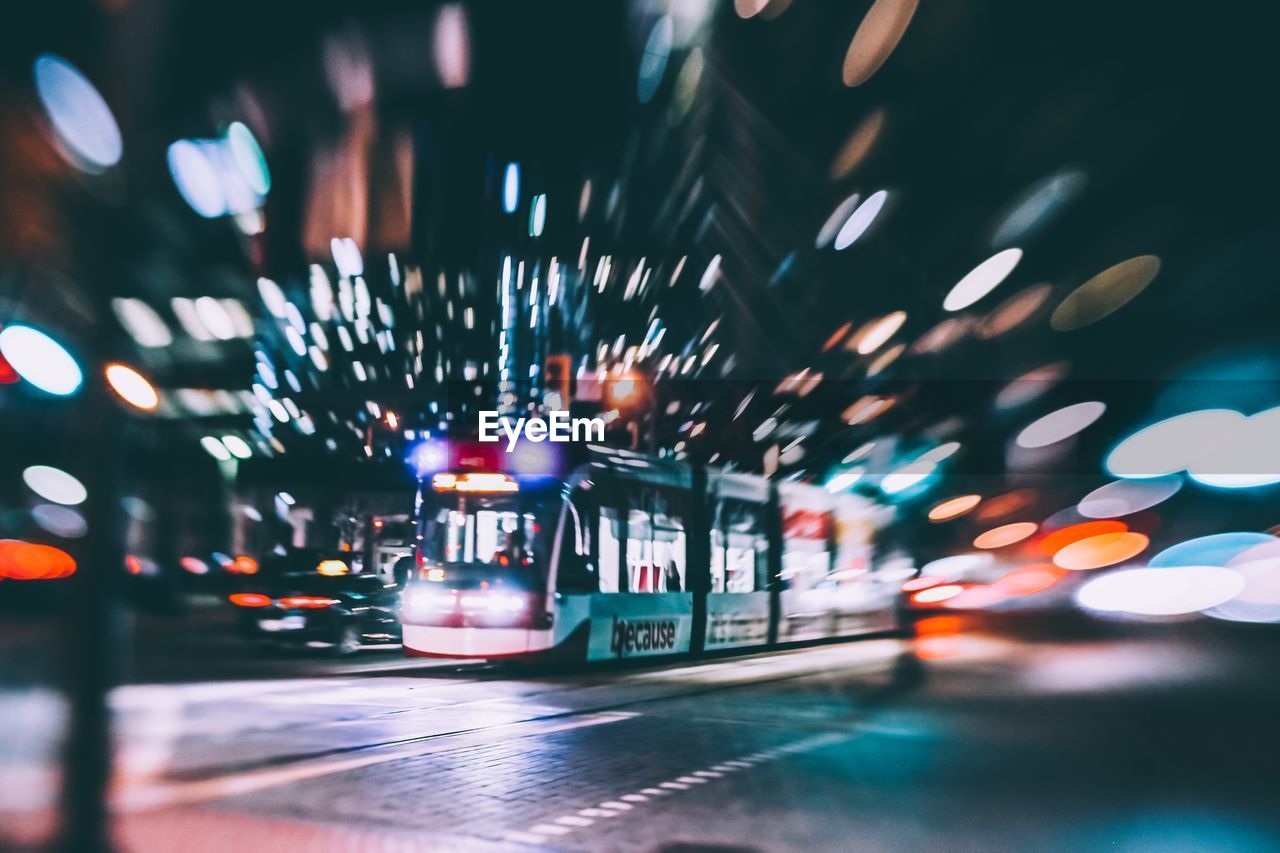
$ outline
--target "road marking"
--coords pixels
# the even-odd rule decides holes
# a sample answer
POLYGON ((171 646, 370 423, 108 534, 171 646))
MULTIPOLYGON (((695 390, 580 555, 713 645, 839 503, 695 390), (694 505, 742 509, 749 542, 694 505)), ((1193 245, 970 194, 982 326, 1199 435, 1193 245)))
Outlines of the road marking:
POLYGON ((694 784, 705 784, 713 779, 724 778, 726 772, 748 768, 757 763, 803 752, 850 739, 855 736, 854 732, 817 735, 754 753, 750 756, 713 765, 710 770, 699 770, 653 787, 641 789, 641 793, 623 794, 616 800, 602 802, 598 808, 584 808, 575 815, 567 815, 554 818, 549 822, 536 824, 525 832, 507 832, 504 837, 510 840, 534 844, 545 843, 548 835, 565 835, 573 828, 584 828, 595 824, 591 818, 605 816, 613 817, 635 808, 628 803, 649 803, 653 797, 669 795, 677 791, 690 790, 694 784))
POLYGON ((567 834, 572 831, 569 827, 552 824, 539 824, 531 828, 530 832, 542 835, 562 835, 567 834))
POLYGON ((594 821, 592 819, 583 817, 576 815, 567 815, 558 817, 554 821, 555 823, 577 828, 579 828, 593 825, 594 821))
POLYGON ((509 841, 526 844, 541 844, 546 840, 544 835, 531 832, 510 831, 504 834, 504 839, 509 841))

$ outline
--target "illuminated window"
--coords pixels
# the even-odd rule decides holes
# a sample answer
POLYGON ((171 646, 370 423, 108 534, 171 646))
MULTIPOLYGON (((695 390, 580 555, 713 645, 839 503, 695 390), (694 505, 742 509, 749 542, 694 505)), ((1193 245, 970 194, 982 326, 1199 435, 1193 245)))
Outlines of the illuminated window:
POLYGON ((737 500, 721 500, 716 507, 716 515, 711 533, 711 592, 751 592, 765 587, 768 542, 761 515, 762 506, 737 500))
POLYGON ((628 519, 626 551, 627 555, 628 589, 632 592, 682 592, 686 586, 686 544, 683 523, 678 514, 674 497, 669 493, 650 488, 640 488, 632 491, 628 519))
POLYGON ((620 592, 619 581, 620 570, 619 549, 621 535, 620 522, 617 511, 611 508, 601 507, 599 519, 599 588, 601 592, 620 592))
POLYGON ((823 583, 832 569, 831 535, 835 525, 831 511, 814 508, 783 505, 783 547, 781 576, 786 587, 795 590, 806 590, 823 583))

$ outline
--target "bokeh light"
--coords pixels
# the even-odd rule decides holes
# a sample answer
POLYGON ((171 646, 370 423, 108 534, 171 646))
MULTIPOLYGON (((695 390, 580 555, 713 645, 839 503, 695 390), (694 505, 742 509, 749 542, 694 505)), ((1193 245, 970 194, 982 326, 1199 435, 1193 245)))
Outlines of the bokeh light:
POLYGON ((860 355, 867 355, 877 350, 885 343, 900 329, 907 319, 907 314, 902 311, 896 311, 869 323, 856 333, 850 341, 860 355))
POLYGON ((45 465, 34 465, 23 469, 22 476, 24 483, 36 494, 48 501, 66 506, 74 506, 83 503, 87 497, 87 491, 84 486, 76 477, 56 467, 45 465))
POLYGON ((1037 524, 1033 522, 1014 522, 984 532, 974 539, 973 546, 980 549, 988 550, 1006 547, 1026 539, 1035 533, 1038 528, 1037 524))
POLYGON ((514 213, 519 205, 520 189, 520 165, 512 161, 505 166, 502 188, 502 195, 503 211, 508 214, 514 213))
POLYGON ((1041 552, 1051 557, 1067 545, 1096 536, 1109 533, 1122 533, 1128 530, 1128 525, 1123 522, 1108 520, 1100 520, 1071 524, 1058 528, 1047 534, 1039 541, 1038 547, 1041 552))
POLYGON ((11 539, 0 540, 0 580, 6 579, 20 581, 43 580, 53 580, 68 577, 76 571, 76 561, 67 553, 52 546, 11 539))
POLYGON ((989 340, 1011 332, 1032 318, 1046 303, 1054 290, 1050 284, 1036 284, 1013 295, 981 320, 977 328, 978 337, 989 340))
POLYGON ((75 360, 65 348, 51 337, 31 327, 22 325, 9 325, 0 330, 0 353, 11 368, 28 383, 45 392, 57 396, 67 396, 76 392, 82 384, 82 372, 75 360))
POLYGON ((847 177, 866 159, 882 132, 885 119, 885 110, 878 108, 869 113, 854 129, 833 158, 829 171, 830 179, 838 181, 847 177))
POLYGON ((1230 489, 1253 488, 1280 483, 1280 440, 1280 406, 1246 417, 1233 420, 1223 419, 1222 429, 1204 449, 1191 458, 1186 467, 1187 473, 1194 481, 1204 485, 1230 489))
POLYGON ((911 597, 912 602, 918 604, 937 604, 956 597, 965 591, 965 586, 954 584, 945 584, 928 588, 915 593, 911 597))
POLYGON ((1150 560, 1149 566, 1154 568, 1203 565, 1214 566, 1225 566, 1236 557, 1256 548, 1275 545, 1280 539, 1270 534, 1251 532, 1228 532, 1192 538, 1162 550, 1150 560))
POLYGON ((1093 518, 1114 518, 1132 514, 1155 506, 1169 499, 1181 489, 1182 479, 1176 475, 1142 480, 1119 480, 1104 485, 1087 494, 1078 504, 1077 509, 1082 516, 1093 518))
POLYGON ((159 404, 159 396, 156 390, 148 380, 135 370, 122 364, 109 364, 105 370, 105 376, 109 385, 124 401, 141 410, 150 411, 156 409, 159 404))
POLYGON ((997 410, 1006 410, 1023 406, 1037 399, 1058 384, 1068 374, 1069 366, 1066 362, 1055 362, 1031 370, 1016 378, 997 393, 994 403, 997 410))
POLYGON ((1209 566, 1193 566, 1179 568, 1159 569, 1145 568, 1114 571, 1091 580, 1077 591, 1077 601, 1087 609, 1108 612, 1120 612, 1144 616, 1179 616, 1214 607, 1230 600, 1245 587, 1244 578, 1234 570, 1209 566))
POLYGON ((918 5, 918 0, 875 0, 857 29, 846 53, 842 71, 842 79, 845 86, 854 87, 861 85, 871 78, 887 60, 905 34, 918 5))
POLYGON ((637 83, 637 96, 640 102, 646 104, 652 100, 660 85, 672 50, 674 34, 674 26, 670 16, 664 14, 653 25, 646 40, 640 62, 637 83))
POLYGON ((211 436, 205 436, 200 439, 201 446, 212 456, 217 460, 221 462, 228 462, 233 458, 230 452, 227 448, 218 438, 211 436))
POLYGON ((1086 571, 1119 564, 1130 560, 1146 549, 1150 540, 1145 534, 1129 531, 1097 534, 1071 543, 1063 547, 1053 555, 1053 564, 1071 571, 1086 571))
POLYGON ((1152 255, 1143 255, 1124 261, 1101 272, 1072 292, 1060 303, 1051 316, 1051 326, 1058 331, 1073 331, 1098 322, 1123 307, 1143 291, 1158 275, 1161 265, 1160 259, 1152 255))
POLYGON ((839 203, 832 211, 822 225, 815 240, 815 247, 821 249, 831 244, 842 227, 857 208, 861 199, 861 195, 855 192, 839 203))
POLYGON ((447 89, 461 88, 467 85, 470 73, 470 39, 468 21, 462 3, 448 3, 441 6, 436 15, 432 37, 432 47, 435 67, 442 85, 447 89))
POLYGON ((970 495, 963 495, 948 499, 937 504, 928 511, 928 519, 935 522, 945 521, 959 517, 974 509, 982 500, 980 495, 972 494, 970 495))
POLYGON ((1105 467, 1113 476, 1136 479, 1162 477, 1178 473, 1194 464, 1205 455, 1225 436, 1233 435, 1245 418, 1240 413, 1225 409, 1212 409, 1192 412, 1166 419, 1136 432, 1124 440, 1110 452, 1105 461, 1105 467))
POLYGON ((1051 588, 1068 575, 1068 571, 1049 563, 1040 563, 1017 568, 1005 574, 991 585, 1004 596, 1010 598, 1034 595, 1051 588))
POLYGON ((888 193, 884 190, 880 190, 871 195, 854 209, 837 233, 834 239, 834 248, 838 251, 842 251, 850 246, 862 236, 873 224, 881 212, 888 198, 888 193))
POLYGON ((229 210, 229 204, 224 192, 217 167, 212 160, 213 148, 211 143, 182 139, 170 145, 167 154, 168 167, 173 181, 184 201, 199 215, 206 218, 214 218, 226 214, 229 210))
POLYGON ((227 145, 235 165, 249 188, 259 197, 264 196, 270 191, 271 179, 265 156, 256 138, 248 127, 243 122, 232 122, 228 127, 226 135, 227 145))
POLYGON ((169 346, 173 341, 173 336, 168 326, 155 309, 143 300, 135 298, 114 298, 112 302, 112 309, 121 325, 139 345, 148 348, 160 348, 169 346))
POLYGON ((992 237, 992 246, 998 248, 1024 240, 1042 230, 1071 201, 1081 193, 1088 181, 1082 172, 1068 170, 1047 177, 1029 187, 1011 206, 1002 218, 992 237))
POLYGON ((58 537, 70 539, 83 537, 88 531, 87 522, 79 512, 69 507, 51 503, 49 504, 40 504, 32 508, 31 513, 32 520, 43 530, 58 537))
POLYGON ((1017 248, 1010 248, 997 253, 984 261, 969 272, 953 287, 944 300, 943 307, 945 311, 954 312, 971 306, 993 290, 1011 274, 1022 258, 1022 250, 1017 248))
POLYGON ((1098 420, 1106 412, 1106 404, 1096 401, 1090 401, 1071 405, 1047 414, 1028 425, 1019 433, 1015 440, 1017 445, 1024 448, 1036 448, 1045 447, 1062 441, 1084 430, 1098 420))
POLYGON ((981 504, 975 515, 978 520, 987 521, 1004 517, 1028 507, 1034 502, 1036 495, 1034 491, 1026 489, 1019 489, 990 498, 981 504))
POLYGON ((45 53, 35 60, 33 71, 37 94, 59 143, 59 149, 72 165, 89 172, 98 172, 118 164, 123 152, 122 137, 112 112, 100 93, 78 69, 61 56, 45 53))

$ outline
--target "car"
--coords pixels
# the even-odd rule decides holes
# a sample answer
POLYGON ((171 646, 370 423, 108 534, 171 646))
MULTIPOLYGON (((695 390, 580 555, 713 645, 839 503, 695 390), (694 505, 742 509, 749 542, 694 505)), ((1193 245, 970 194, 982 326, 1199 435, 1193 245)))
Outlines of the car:
POLYGON ((281 649, 324 648, 346 655, 365 648, 398 646, 402 641, 398 612, 400 587, 375 573, 365 574, 354 572, 351 553, 328 554, 307 549, 298 549, 263 560, 260 572, 240 585, 240 589, 227 597, 237 611, 240 633, 255 644, 281 649))

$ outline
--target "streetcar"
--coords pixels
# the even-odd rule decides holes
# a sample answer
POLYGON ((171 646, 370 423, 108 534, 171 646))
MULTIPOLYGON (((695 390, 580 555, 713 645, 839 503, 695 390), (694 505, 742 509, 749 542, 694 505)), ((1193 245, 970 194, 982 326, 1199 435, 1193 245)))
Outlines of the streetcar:
POLYGON ((423 474, 418 496, 418 530, 411 579, 402 594, 400 616, 407 655, 584 661, 706 653, 816 641, 894 630, 900 577, 879 571, 872 558, 876 531, 885 525, 893 511, 857 494, 829 494, 825 489, 598 446, 579 447, 581 457, 566 465, 556 457, 561 445, 525 443, 510 454, 495 446, 465 443, 442 452, 437 470, 423 474))

